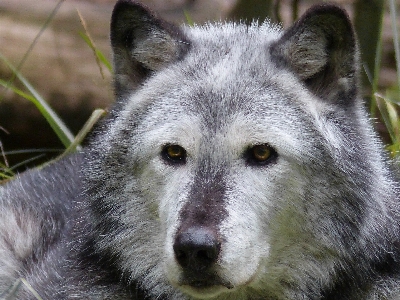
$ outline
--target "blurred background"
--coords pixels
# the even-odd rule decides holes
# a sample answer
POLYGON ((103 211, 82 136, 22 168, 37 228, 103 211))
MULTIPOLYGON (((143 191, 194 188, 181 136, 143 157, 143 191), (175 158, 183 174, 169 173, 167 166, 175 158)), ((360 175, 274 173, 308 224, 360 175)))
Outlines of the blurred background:
MULTIPOLYGON (((6 60, 22 74, 61 117, 74 134, 78 132, 95 108, 107 108, 113 103, 113 95, 110 72, 102 63, 98 64, 92 48, 87 43, 88 34, 96 50, 104 54, 106 60, 111 60, 109 41, 109 21, 115 0, 0 0, 0 56, 0 80, 11 83, 23 91, 27 88, 21 84, 5 61, 6 60)), ((29 166, 36 165, 57 155, 63 151, 64 146, 33 103, 0 85, 0 167, 18 167, 13 170, 23 170, 29 166)), ((398 1, 385 1, 371 0, 347 1, 333 1, 346 9, 354 22, 361 46, 363 65, 362 79, 367 105, 370 104, 371 90, 392 93, 398 101, 398 88, 393 33, 390 15, 390 5, 398 5, 398 1), (379 57, 379 70, 375 70, 378 44, 382 46, 382 53, 379 57), (376 87, 372 87, 374 79, 376 87)), ((178 24, 192 22, 199 24, 216 20, 244 20, 249 22, 253 19, 263 20, 269 18, 286 28, 311 5, 325 1, 297 0, 145 0, 140 1, 157 12, 161 17, 178 24)), ((389 143, 386 129, 377 122, 377 127, 385 141, 389 143)))

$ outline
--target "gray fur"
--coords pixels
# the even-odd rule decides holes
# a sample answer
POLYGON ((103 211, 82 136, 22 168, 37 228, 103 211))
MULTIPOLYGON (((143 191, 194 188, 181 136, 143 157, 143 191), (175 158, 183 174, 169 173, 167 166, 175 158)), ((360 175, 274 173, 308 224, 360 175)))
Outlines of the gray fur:
MULTIPOLYGON (((299 21, 286 31, 272 24, 252 25, 221 23, 179 28, 166 23, 136 2, 121 0, 116 4, 111 23, 111 40, 114 56, 116 106, 94 135, 89 147, 81 153, 41 170, 27 172, 0 188, 0 291, 5 290, 23 276, 44 299, 272 299, 276 300, 291 299, 398 299, 400 295, 400 265, 398 182, 366 114, 358 93, 358 52, 354 34, 346 14, 335 6, 325 5, 312 8, 299 21), (260 145, 270 150, 270 158, 264 161, 256 160, 252 151, 260 145), (184 149, 184 155, 175 160, 166 149, 174 144, 184 149)), ((34 299, 30 292, 22 286, 15 299, 34 299)))

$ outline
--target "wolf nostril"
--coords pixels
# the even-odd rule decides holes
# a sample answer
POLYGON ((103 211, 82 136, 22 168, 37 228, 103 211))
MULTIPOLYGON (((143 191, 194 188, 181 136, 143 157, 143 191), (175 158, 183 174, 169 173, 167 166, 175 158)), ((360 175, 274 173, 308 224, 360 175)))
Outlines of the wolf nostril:
POLYGON ((220 244, 215 233, 209 230, 195 227, 196 228, 191 228, 179 233, 176 237, 173 247, 176 259, 181 266, 186 269, 192 271, 201 271, 207 269, 215 263, 218 257, 220 249, 220 244))

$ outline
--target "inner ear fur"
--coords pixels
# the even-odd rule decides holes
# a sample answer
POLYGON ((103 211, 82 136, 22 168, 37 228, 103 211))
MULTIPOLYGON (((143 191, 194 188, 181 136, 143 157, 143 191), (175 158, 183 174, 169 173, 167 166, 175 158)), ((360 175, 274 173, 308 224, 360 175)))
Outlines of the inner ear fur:
POLYGON ((187 51, 190 44, 180 29, 180 28, 159 18, 147 8, 138 2, 130 0, 119 0, 114 8, 111 20, 110 36, 113 53, 116 91, 123 92, 127 92, 133 89, 151 74, 160 70, 167 65, 183 57, 187 51))
POLYGON ((296 74, 305 84, 310 90, 322 99, 332 102, 343 102, 347 103, 356 97, 358 81, 358 50, 354 31, 348 16, 344 10, 334 5, 322 5, 311 8, 292 27, 288 29, 278 41, 271 46, 270 52, 273 59, 279 67, 288 68, 296 74))

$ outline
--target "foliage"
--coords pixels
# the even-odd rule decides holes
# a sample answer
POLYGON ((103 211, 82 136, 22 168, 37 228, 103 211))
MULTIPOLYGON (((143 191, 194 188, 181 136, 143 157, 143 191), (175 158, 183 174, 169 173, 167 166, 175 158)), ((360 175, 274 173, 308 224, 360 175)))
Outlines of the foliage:
MULTIPOLYGON (((63 121, 40 94, 35 89, 25 77, 21 74, 19 70, 38 39, 53 17, 64 0, 60 0, 51 14, 47 19, 45 23, 27 51, 18 67, 14 67, 0 52, 0 60, 4 62, 10 69, 14 76, 8 81, 0 79, 0 85, 7 89, 9 89, 19 96, 33 103, 47 121, 66 149, 56 160, 75 151, 81 150, 81 143, 85 137, 91 130, 95 123, 104 115, 105 111, 101 109, 95 110, 89 119, 79 132, 75 138, 72 133, 63 121), (26 91, 19 88, 14 85, 15 79, 18 79, 23 85, 26 91)), ((92 49, 100 69, 101 74, 103 75, 101 63, 111 72, 112 67, 110 63, 105 57, 100 50, 97 49, 87 30, 84 20, 78 11, 85 32, 79 34, 88 45, 92 49)), ((0 140, 0 157, 3 157, 4 164, 0 162, 0 181, 12 178, 14 174, 13 170, 22 164, 26 164, 32 160, 34 160, 42 155, 36 156, 17 165, 10 167, 8 164, 6 155, 11 155, 17 151, 5 153, 0 140)), ((41 149, 21 150, 27 152, 40 152, 41 149)))
POLYGON ((381 70, 382 40, 383 25, 381 25, 380 33, 375 61, 375 71, 372 79, 370 79, 372 87, 371 117, 377 117, 379 113, 390 138, 390 142, 387 147, 392 157, 398 156, 400 152, 400 121, 399 117, 400 93, 400 53, 399 36, 396 19, 397 14, 395 0, 390 0, 389 3, 393 37, 393 41, 395 52, 397 79, 397 83, 392 87, 383 92, 378 90, 378 86, 379 74, 381 70))

